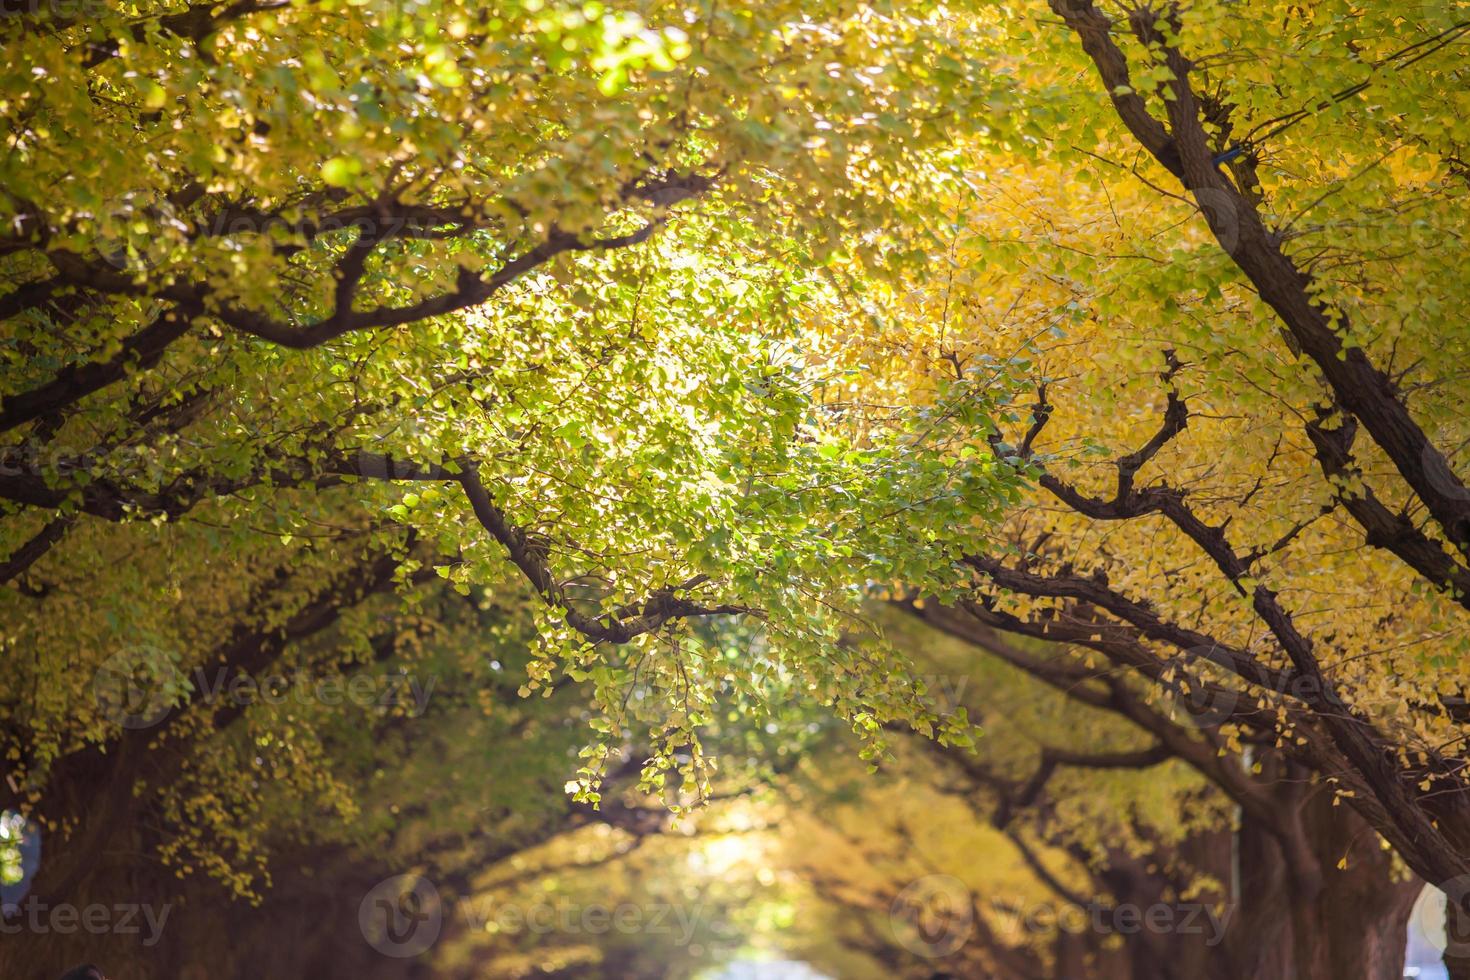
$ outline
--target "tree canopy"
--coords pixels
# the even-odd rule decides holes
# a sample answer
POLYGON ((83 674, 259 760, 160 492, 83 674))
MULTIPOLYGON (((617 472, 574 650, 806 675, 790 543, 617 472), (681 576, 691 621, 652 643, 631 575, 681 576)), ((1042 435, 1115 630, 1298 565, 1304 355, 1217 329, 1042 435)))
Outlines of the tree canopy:
MULTIPOLYGON (((812 959, 919 972, 941 959, 960 973, 1162 976, 1190 956, 1202 975, 1335 976, 1359 960, 1394 976, 1394 941, 1422 882, 1470 903, 1470 777, 1465 768, 1470 532, 1463 383, 1470 15, 1463 3, 1003 0, 956 3, 489 3, 442 0, 33 0, 0 20, 0 190, 0 817, 45 839, 33 893, 72 902, 143 875, 148 893, 260 905, 265 934, 274 894, 370 888, 375 872, 412 867, 459 901, 560 886, 653 894, 670 884, 642 855, 739 851, 729 840, 766 840, 782 885, 709 875, 716 931, 805 937, 812 959), (987 888, 1053 907, 1194 902, 1262 910, 1220 930, 1223 950, 1018 928, 987 888), (940 953, 844 927, 896 914, 912 878, 941 874, 960 883, 973 942, 940 953), (778 924, 786 902, 824 907, 844 950, 778 924), (561 879, 562 858, 595 836, 603 857, 561 879), (967 845, 1005 856, 968 869, 967 845)), ((526 937, 466 927, 441 944, 445 976, 530 972, 526 937)), ((544 959, 565 968, 696 971, 688 936, 677 945, 603 942, 599 968, 575 942, 544 959)), ((1445 958, 1452 977, 1470 976, 1470 905, 1445 958)), ((21 875, 15 829, 0 839, 0 881, 21 875)), ((347 913, 318 946, 334 956, 347 913)))

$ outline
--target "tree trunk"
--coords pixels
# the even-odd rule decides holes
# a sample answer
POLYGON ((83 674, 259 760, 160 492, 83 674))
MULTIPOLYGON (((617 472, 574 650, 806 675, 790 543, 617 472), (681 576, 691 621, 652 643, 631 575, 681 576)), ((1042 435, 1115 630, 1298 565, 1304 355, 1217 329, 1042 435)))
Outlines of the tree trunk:
POLYGON ((1408 943, 1408 921, 1423 883, 1398 868, 1367 822, 1345 804, 1333 808, 1330 792, 1285 780, 1277 793, 1282 804, 1297 808, 1298 827, 1280 829, 1300 836, 1323 870, 1320 888, 1291 875, 1276 836, 1260 824, 1243 820, 1238 844, 1241 857, 1241 894, 1227 943, 1235 977, 1276 977, 1281 980, 1335 980, 1337 976, 1361 980, 1402 980, 1408 943))
POLYGON ((1465 907, 1470 900, 1470 896, 1449 895, 1445 911, 1445 929, 1447 945, 1442 959, 1450 980, 1470 980, 1470 908, 1465 907))
MULTIPOLYGON (((145 869, 135 858, 99 861, 95 871, 79 882, 68 905, 84 910, 88 907, 149 906, 160 929, 154 931, 142 913, 129 917, 138 932, 32 929, 23 924, 20 932, 0 937, 0 976, 10 980, 55 980, 68 968, 89 962, 101 967, 111 980, 254 980, 261 977, 309 977, 329 980, 422 980, 433 975, 433 949, 413 958, 382 956, 364 937, 358 921, 359 904, 372 887, 392 872, 363 864, 331 848, 316 848, 272 863, 274 883, 259 906, 231 897, 214 881, 195 879, 181 882, 162 869, 145 869)), ((447 934, 462 924, 448 915, 443 922, 447 934)), ((127 843, 130 837, 119 835, 113 843, 127 843)), ((115 913, 109 923, 122 921, 115 913)))
POLYGON ((1307 918, 1315 924, 1315 933, 1308 942, 1298 935, 1295 946, 1312 950, 1310 961, 1319 972, 1301 977, 1360 977, 1364 980, 1401 980, 1406 956, 1408 921, 1423 882, 1394 865, 1391 852, 1385 850, 1368 824, 1349 805, 1332 806, 1329 792, 1312 793, 1303 806, 1303 823, 1324 870, 1323 887, 1317 901, 1306 907, 1307 918))
POLYGON ((1390 884, 1379 895, 1371 897, 1356 886, 1375 883, 1371 876, 1360 876, 1338 893, 1325 892, 1318 903, 1298 909, 1293 918, 1294 932, 1307 938, 1297 943, 1298 963, 1297 980, 1315 980, 1350 976, 1364 980, 1401 980, 1404 969, 1408 922, 1418 885, 1390 884))

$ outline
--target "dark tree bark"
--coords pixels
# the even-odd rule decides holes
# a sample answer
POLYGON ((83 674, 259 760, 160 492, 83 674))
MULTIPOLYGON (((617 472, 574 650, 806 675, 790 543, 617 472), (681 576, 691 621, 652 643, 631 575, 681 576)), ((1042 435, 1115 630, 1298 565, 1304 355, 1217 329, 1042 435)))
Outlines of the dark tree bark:
MULTIPOLYGON (((967 612, 931 604, 900 603, 901 608, 1089 707, 1110 710, 1134 723, 1157 741, 1151 750, 1091 754, 1043 745, 1037 772, 1026 780, 1007 779, 966 751, 925 743, 952 763, 972 783, 976 812, 1008 832, 1022 825, 1085 865, 1092 857, 1052 823, 1046 783, 1059 765, 1091 769, 1147 768, 1173 758, 1194 768, 1239 807, 1238 829, 1195 834, 1176 846, 1153 840, 1153 850, 1142 860, 1122 850, 1110 850, 1093 875, 1094 895, 1080 897, 1061 889, 1059 900, 1078 905, 1093 899, 1107 907, 1172 905, 1188 886, 1189 875, 1171 876, 1161 869, 1183 866, 1224 884, 1228 894, 1212 897, 1225 905, 1224 935, 1142 929, 1125 935, 1103 915, 1104 932, 1121 935, 1128 974, 1136 980, 1185 976, 1213 980, 1332 980, 1344 976, 1399 980, 1405 962, 1408 919, 1423 881, 1396 863, 1367 819, 1350 805, 1334 805, 1334 793, 1310 768, 1278 748, 1259 748, 1247 759, 1222 755, 1209 730, 1186 730, 1144 702, 1135 689, 1109 672, 1092 675, 1065 655, 1054 657, 1019 650, 967 612)), ((984 722, 984 705, 969 705, 971 716, 984 722)), ((1073 963, 1078 946, 1070 942, 1064 950, 1073 963)))

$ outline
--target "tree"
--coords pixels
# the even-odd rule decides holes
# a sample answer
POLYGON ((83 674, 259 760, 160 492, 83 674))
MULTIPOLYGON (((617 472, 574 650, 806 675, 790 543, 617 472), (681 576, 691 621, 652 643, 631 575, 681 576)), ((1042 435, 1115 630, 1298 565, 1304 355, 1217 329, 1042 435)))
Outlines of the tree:
MULTIPOLYGON (((907 604, 907 609, 926 622, 1053 690, 1078 707, 1112 713, 1134 730, 1134 740, 1118 751, 1104 751, 1083 721, 1063 716, 1050 727, 1073 737, 1045 740, 1021 772, 1000 771, 969 753, 930 744, 950 758, 982 801, 981 812, 1002 829, 1029 822, 1048 841, 1096 871, 1083 895, 1108 895, 1112 906, 1177 908, 1182 895, 1212 895, 1224 917, 1216 936, 1141 933, 1130 975, 1169 975, 1184 961, 1196 975, 1285 977, 1349 971, 1390 980, 1403 974, 1407 921, 1423 882, 1408 873, 1363 820, 1308 769, 1266 740, 1245 736, 1234 750, 1221 730, 1232 718, 1223 703, 1193 699, 1184 681, 1167 696, 1150 703, 1151 690, 1114 669, 1088 667, 1063 651, 1021 648, 961 610, 907 604), (1171 760, 1190 768, 1207 783, 1210 793, 1185 783, 1178 797, 1179 813, 1202 812, 1175 838, 1156 826, 1139 826, 1126 805, 1114 803, 1103 811, 1121 814, 1126 829, 1077 836, 1073 821, 1057 817, 1063 804, 1078 794, 1098 793, 1096 778, 1081 788, 1054 785, 1067 769, 1096 773, 1150 771, 1171 760)), ((976 710, 971 713, 990 732, 995 711, 976 710)), ((1059 888, 1064 900, 1080 906, 1076 891, 1059 888)), ((1093 825, 1107 818, 1091 814, 1093 825)))
MULTIPOLYGON (((217 663, 228 683, 256 683, 282 667, 337 675, 377 660, 383 625, 453 594, 523 601, 537 635, 522 694, 590 681, 592 741, 569 782, 579 802, 596 805, 628 745, 647 746, 638 787, 695 801, 716 786, 704 742, 724 698, 756 716, 787 690, 831 706, 879 761, 895 725, 965 748, 969 718, 935 711, 897 651, 851 641, 864 597, 886 592, 969 637, 977 626, 1070 646, 1033 672, 1139 724, 1243 806, 1279 771, 1329 789, 1409 867, 1458 897, 1469 866, 1461 671, 1470 580, 1470 495, 1457 471, 1469 436, 1459 395, 1467 105, 1459 48, 1470 27, 1455 4, 1000 2, 970 5, 658 7, 319 3, 27 8, 3 24, 4 207, 0 447, 6 664, 0 682, 6 776, 0 808, 32 814, 70 843, 41 873, 48 895, 77 886, 108 830, 153 807, 170 818, 153 851, 247 888, 257 844, 290 815, 253 790, 207 805, 259 741, 312 798, 339 803, 320 736, 338 722, 219 705, 190 676, 217 663), (1158 720, 1158 697, 1208 701, 1220 724, 1185 738, 1158 720), (729 617, 762 623, 759 643, 729 646, 709 624, 729 617)), ((1331 834, 1288 826, 1274 806, 1267 832, 1293 864, 1292 891, 1310 909, 1331 834)), ((1300 972, 1330 973, 1327 947, 1305 946, 1300 972)))
MULTIPOLYGON (((1149 751, 1135 727, 1036 681, 996 658, 976 658, 972 648, 889 613, 880 617, 893 644, 910 653, 928 688, 949 712, 965 708, 986 732, 976 754, 915 736, 894 739, 894 756, 875 777, 854 764, 850 740, 835 730, 804 750, 802 764, 780 777, 777 801, 767 803, 775 880, 791 879, 797 912, 779 940, 790 954, 841 976, 1143 977, 1176 975, 1237 976, 1251 968, 1236 953, 1272 951, 1274 944, 1234 903, 1229 855, 1230 804, 1187 768, 1149 751), (1191 929, 1141 929, 1129 917, 1144 914, 1190 920, 1191 929), (1071 763, 1035 780, 1036 764, 1083 743, 1066 757, 1071 763)), ((1282 901, 1260 915, 1281 914, 1282 901)))
MULTIPOLYGON (((610 710, 633 673, 632 658, 605 663, 594 645, 649 647, 685 618, 759 613, 805 648, 790 664, 817 663, 816 621, 857 554, 903 551, 891 514, 919 515, 940 467, 889 482, 876 464, 808 440, 805 382, 781 332, 752 345, 764 323, 811 292, 805 257, 832 251, 879 217, 867 187, 886 180, 925 183, 935 171, 918 153, 940 130, 911 104, 960 109, 977 95, 944 45, 951 30, 937 9, 876 18, 842 6, 800 14, 814 30, 789 27, 787 12, 753 7, 694 21, 698 34, 596 7, 463 13, 422 7, 333 6, 329 30, 315 8, 248 4, 186 10, 32 10, 6 26, 9 79, 44 79, 8 106, 17 138, 7 164, 6 317, 12 327, 4 425, 19 438, 6 452, 0 496, 15 508, 4 568, 17 600, 46 597, 41 563, 64 542, 112 521, 122 543, 142 524, 200 520, 229 527, 224 554, 257 533, 279 539, 279 568, 297 561, 320 507, 343 508, 405 559, 404 575, 433 565, 459 589, 516 575, 543 603, 548 656, 527 687, 536 690, 561 658, 602 685, 610 710), (881 517, 809 542, 803 479, 873 501, 881 517), (657 243, 655 233, 694 197, 708 208, 657 243), (798 261, 783 269, 760 265, 758 247, 785 246, 798 261)), ((903 702, 902 680, 882 681, 882 666, 813 674, 856 717, 860 676, 903 702)), ((12 732, 32 770, 102 733, 26 731, 12 732)), ((689 720, 670 729, 670 745, 691 740, 689 720)), ((600 770, 594 757, 583 776, 589 800, 600 770)), ((666 659, 654 676, 688 682, 666 659)), ((317 594, 314 609, 347 601, 317 594)))
MULTIPOLYGON (((582 802, 601 804, 604 773, 638 740, 640 784, 697 798, 715 784, 702 748, 717 696, 757 707, 796 679, 875 739, 886 719, 927 710, 892 663, 828 643, 861 595, 846 586, 868 554, 916 552, 892 543, 951 519, 926 488, 953 475, 937 464, 892 481, 882 458, 812 434, 807 366, 792 349, 795 330, 768 326, 811 297, 814 263, 891 216, 868 189, 936 179, 920 150, 942 133, 938 118, 974 100, 942 11, 739 7, 704 15, 529 4, 467 12, 451 5, 38 5, 6 19, 2 68, 10 150, 4 162, 3 457, 5 668, 0 680, 6 770, 0 807, 35 819, 52 841, 32 894, 51 903, 121 888, 136 869, 99 867, 92 856, 120 838, 174 872, 207 875, 256 896, 282 854, 339 843, 301 834, 295 795, 350 825, 357 802, 338 772, 354 712, 275 711, 232 694, 280 680, 307 688, 379 669, 399 654, 396 624, 449 615, 455 594, 511 605, 540 626, 518 693, 543 695, 569 679, 592 683, 591 745, 567 775, 582 802), (699 638, 689 620, 759 616, 782 642, 756 657, 699 638), (835 485, 874 511, 813 538, 817 501, 835 485), (785 266, 762 261, 773 247, 793 256, 785 266)), ((459 684, 487 683, 469 645, 459 684)), ((974 488, 995 479, 977 464, 974 488)))
POLYGON ((940 596, 979 625, 1073 645, 1078 677, 1105 664, 1217 706, 1230 753, 1259 740, 1334 789, 1417 873, 1459 898, 1467 854, 1460 663, 1465 652, 1466 492, 1455 462, 1465 434, 1457 385, 1465 335, 1456 318, 1458 242, 1464 226, 1462 63, 1453 50, 1468 28, 1451 5, 1279 5, 1245 12, 1233 4, 1102 4, 1057 0, 1015 28, 1034 54, 1038 97, 1053 109, 1037 141, 1010 156, 975 152, 988 171, 973 200, 957 199, 952 274, 931 277, 892 303, 909 375, 918 354, 936 375, 1029 378, 1035 394, 999 417, 986 439, 1037 487, 1013 515, 1002 546, 967 556, 976 590, 940 596))

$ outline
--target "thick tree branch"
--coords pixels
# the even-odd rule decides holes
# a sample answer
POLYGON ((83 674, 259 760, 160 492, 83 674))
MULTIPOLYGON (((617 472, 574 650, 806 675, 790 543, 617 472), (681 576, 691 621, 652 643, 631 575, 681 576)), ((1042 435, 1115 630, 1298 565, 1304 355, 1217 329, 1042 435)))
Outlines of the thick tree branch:
MULTIPOLYGON (((439 207, 381 200, 290 223, 292 228, 310 239, 327 231, 356 228, 358 235, 334 264, 333 312, 315 322, 299 326, 215 297, 221 291, 207 283, 169 283, 158 288, 155 295, 172 304, 148 326, 124 341, 121 351, 106 360, 68 367, 37 388, 0 397, 0 433, 61 409, 126 377, 130 370, 149 370, 200 316, 209 316, 240 333, 296 350, 315 348, 350 333, 394 328, 481 305, 518 278, 565 253, 626 248, 646 242, 665 220, 658 215, 628 234, 597 238, 553 228, 542 242, 511 258, 488 276, 462 267, 451 290, 407 305, 354 309, 354 303, 377 245, 396 238, 447 237, 465 234, 480 226, 475 206, 439 207)), ((60 288, 84 288, 105 295, 132 296, 149 293, 148 287, 102 262, 59 249, 47 253, 59 274, 18 288, 0 299, 0 311, 9 317, 45 301, 60 288)), ((706 192, 716 184, 716 177, 672 171, 630 183, 623 191, 626 202, 648 204, 661 211, 706 192)), ((227 209, 202 222, 194 237, 262 232, 281 220, 280 214, 248 209, 227 209)), ((197 195, 180 192, 182 201, 197 200, 197 195)))
MULTIPOLYGON (((1024 783, 1001 779, 955 749, 944 750, 970 775, 994 791, 1000 800, 995 814, 1002 822, 1010 822, 1018 808, 1033 806, 1057 765, 1097 768, 1142 768, 1175 758, 1197 771, 1260 823, 1277 840, 1297 879, 1308 884, 1321 881, 1321 869, 1304 844, 1297 815, 1248 774, 1235 757, 1221 752, 1219 743, 1201 731, 1190 731, 1145 702, 1126 677, 1115 672, 1091 670, 1073 662, 1046 660, 1023 654, 991 631, 985 609, 974 604, 965 604, 973 625, 966 627, 960 615, 936 618, 926 615, 928 605, 915 612, 933 624, 992 653, 1071 699, 1115 713, 1156 738, 1156 745, 1144 750, 1113 753, 1082 753, 1044 747, 1037 771, 1024 783), (1102 681, 1107 693, 1099 697, 1094 689, 1078 682, 1085 679, 1102 681)), ((1293 744, 1290 751, 1310 754, 1317 771, 1344 772, 1343 782, 1372 806, 1367 787, 1347 772, 1347 765, 1313 729, 1301 710, 1288 712, 1296 733, 1308 736, 1312 750, 1293 744)), ((1103 647, 1105 655, 1120 666, 1131 667, 1154 658, 1138 641, 1114 636, 1103 647), (1133 646, 1132 655, 1119 655, 1120 647, 1133 646)), ((1241 705, 1228 715, 1248 724, 1276 723, 1274 711, 1268 717, 1241 705)))
POLYGON ((1076 34, 1084 50, 1092 60, 1117 114, 1141 145, 1172 173, 1178 176, 1182 173, 1182 166, 1172 140, 1162 122, 1151 115, 1144 98, 1134 89, 1126 56, 1112 37, 1113 21, 1089 0, 1049 0, 1051 7, 1076 34))
MULTIPOLYGON (((1169 126, 1167 132, 1146 110, 1137 96, 1111 95, 1120 117, 1139 142, 1194 194, 1217 240, 1276 314, 1302 351, 1315 363, 1340 403, 1359 419, 1459 550, 1470 554, 1470 491, 1413 419, 1390 378, 1376 367, 1361 346, 1345 347, 1340 337, 1351 330, 1344 310, 1325 308, 1317 299, 1313 279, 1282 251, 1280 237, 1267 230, 1256 205, 1219 170, 1190 80, 1193 66, 1181 52, 1167 44, 1158 26, 1159 13, 1147 6, 1133 10, 1132 29, 1147 46, 1162 50, 1173 75, 1166 104, 1169 126)), ((1052 7, 1074 31, 1112 93, 1118 84, 1127 85, 1127 59, 1111 37, 1113 22, 1089 0, 1050 0, 1052 7)))
POLYGON ((130 370, 146 370, 155 365, 168 347, 186 333, 202 309, 197 303, 181 303, 157 315, 149 325, 126 339, 118 353, 105 360, 69 366, 58 372, 54 379, 30 390, 0 397, 0 432, 7 431, 74 404, 88 395, 125 378, 130 370))
POLYGON ((682 597, 677 594, 703 584, 707 577, 699 576, 678 584, 654 590, 644 601, 623 607, 613 614, 590 616, 577 610, 553 576, 546 561, 544 549, 539 549, 523 530, 512 525, 485 488, 474 465, 467 463, 456 478, 463 488, 477 519, 505 549, 512 562, 547 604, 562 611, 568 625, 594 642, 627 643, 638 636, 655 631, 671 620, 718 615, 759 615, 758 611, 749 607, 726 604, 706 606, 682 597))
POLYGON ((1368 545, 1387 551, 1470 611, 1470 569, 1458 561, 1437 542, 1422 532, 1405 513, 1392 513, 1366 484, 1350 452, 1359 424, 1353 416, 1343 416, 1335 428, 1329 426, 1332 415, 1324 411, 1306 427, 1322 472, 1335 487, 1335 498, 1362 528, 1368 545))
MULTIPOLYGON (((1083 515, 1105 521, 1127 520, 1157 514, 1167 519, 1211 559, 1224 577, 1247 600, 1293 666, 1291 673, 1270 672, 1250 655, 1209 657, 1256 685, 1283 693, 1302 703, 1376 799, 1363 813, 1371 821, 1386 817, 1387 825, 1375 822, 1376 829, 1395 844, 1413 868, 1427 878, 1464 873, 1470 865, 1445 843, 1437 822, 1410 791, 1415 777, 1397 762, 1392 743, 1366 714, 1346 703, 1326 677, 1310 640, 1299 629, 1272 589, 1250 577, 1248 563, 1230 545, 1221 526, 1208 525, 1186 504, 1183 493, 1163 485, 1134 490, 1131 470, 1184 428, 1188 416, 1182 400, 1172 392, 1162 427, 1143 449, 1120 462, 1118 492, 1111 501, 1086 495, 1043 470, 1038 482, 1062 502, 1083 515), (1271 684, 1273 674, 1285 684, 1271 684)), ((1149 638, 1178 645, 1179 638, 1188 637, 1186 650, 1214 652, 1212 647, 1195 643, 1197 635, 1162 621, 1150 609, 1114 593, 1103 581, 1068 575, 1043 575, 1009 567, 988 556, 969 556, 964 562, 1003 588, 1023 594, 1081 602, 1109 611, 1149 638)), ((1096 646, 1103 637, 1056 637, 1096 646)), ((1454 809, 1461 805, 1459 795, 1444 804, 1454 809)), ((1162 679, 1151 663, 1148 676, 1162 679)))
POLYGON ((22 574, 44 556, 55 544, 59 542, 73 523, 73 517, 61 516, 51 519, 34 535, 18 548, 0 564, 0 584, 7 583, 22 574))
POLYGON ((1248 652, 1217 641, 1213 637, 1162 618, 1150 606, 1126 597, 1098 579, 1071 575, 1043 575, 1012 567, 988 556, 978 555, 965 558, 964 563, 1003 589, 1030 596, 1079 601, 1103 609, 1139 630, 1141 634, 1153 640, 1171 645, 1189 654, 1214 663, 1258 687, 1281 692, 1293 692, 1302 686, 1292 671, 1275 668, 1261 662, 1248 652))

